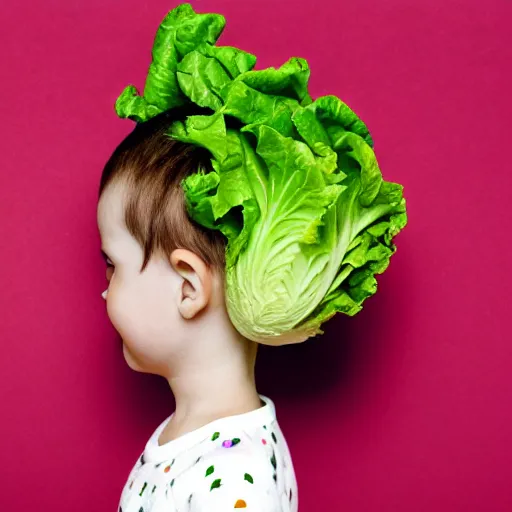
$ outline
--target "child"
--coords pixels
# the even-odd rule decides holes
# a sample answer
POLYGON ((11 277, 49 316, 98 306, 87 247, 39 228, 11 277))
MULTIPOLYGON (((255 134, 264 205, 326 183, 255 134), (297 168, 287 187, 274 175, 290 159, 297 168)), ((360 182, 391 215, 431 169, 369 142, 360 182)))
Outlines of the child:
POLYGON ((169 12, 157 30, 143 96, 132 86, 126 87, 116 101, 116 114, 139 123, 108 160, 101 179, 97 219, 108 267, 107 313, 123 340, 123 353, 131 369, 165 377, 177 402, 175 411, 155 430, 129 476, 121 496, 119 512, 225 511, 238 508, 261 512, 298 512, 297 484, 288 446, 280 429, 272 400, 256 391, 254 371, 258 343, 277 345, 300 342, 323 332, 319 326, 339 311, 352 316, 362 309, 362 302, 377 291, 375 275, 384 271, 397 248, 391 240, 407 223, 401 185, 383 180, 372 148, 374 143, 366 126, 342 100, 330 94, 313 101, 308 92, 309 67, 304 59, 293 57, 278 69, 254 71, 256 56, 231 46, 214 46, 225 25, 225 18, 215 13, 197 14, 187 2, 169 12))
POLYGON ((176 409, 154 432, 130 474, 121 495, 118 512, 225 511, 239 508, 252 511, 279 512, 298 511, 297 485, 289 450, 277 420, 273 400, 256 392, 254 369, 258 344, 241 336, 232 326, 225 308, 223 286, 225 241, 221 233, 202 228, 187 218, 180 180, 201 166, 208 167, 209 162, 202 148, 171 140, 164 131, 178 111, 162 113, 136 127, 117 148, 105 166, 101 181, 97 220, 107 264, 108 289, 104 291, 109 318, 123 339, 123 352, 128 365, 136 371, 160 375, 167 380, 175 399, 176 409))

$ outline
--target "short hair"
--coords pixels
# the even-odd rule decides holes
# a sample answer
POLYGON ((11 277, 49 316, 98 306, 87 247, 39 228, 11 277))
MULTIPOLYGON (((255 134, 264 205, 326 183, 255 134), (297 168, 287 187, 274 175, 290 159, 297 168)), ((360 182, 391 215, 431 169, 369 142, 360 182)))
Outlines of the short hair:
POLYGON ((227 239, 220 231, 203 227, 192 219, 186 209, 184 191, 181 185, 183 179, 201 169, 207 172, 213 171, 210 151, 200 146, 172 139, 166 132, 175 120, 184 120, 188 115, 211 114, 212 110, 193 105, 168 109, 145 122, 137 123, 135 127, 118 145, 104 166, 99 187, 98 201, 107 186, 121 184, 126 195, 124 207, 124 219, 127 230, 138 241, 144 252, 144 259, 140 272, 144 271, 152 255, 158 253, 169 259, 172 251, 178 248, 188 249, 201 257, 210 269, 225 277, 225 252, 227 239))

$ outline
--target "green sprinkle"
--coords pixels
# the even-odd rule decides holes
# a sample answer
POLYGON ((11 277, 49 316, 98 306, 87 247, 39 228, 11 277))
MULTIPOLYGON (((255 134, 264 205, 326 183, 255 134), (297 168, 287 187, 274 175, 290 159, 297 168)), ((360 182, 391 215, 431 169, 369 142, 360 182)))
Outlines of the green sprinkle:
POLYGON ((205 477, 207 477, 213 473, 214 471, 214 467, 213 465, 209 467, 206 471, 205 477))
POLYGON ((174 484, 175 479, 172 479, 172 480, 170 483, 171 488, 174 484))
POLYGON ((213 481, 211 485, 210 490, 211 491, 216 488, 219 488, 221 485, 221 479, 217 479, 213 481))
POLYGON ((245 472, 244 479, 245 481, 246 479, 249 483, 253 484, 253 478, 250 474, 246 473, 245 472))
POLYGON ((240 439, 239 438, 235 438, 231 440, 233 445, 235 445, 239 443, 240 443, 240 439))
POLYGON ((277 443, 277 439, 274 433, 274 432, 271 433, 272 439, 273 439, 275 443, 277 443))
POLYGON ((275 469, 277 464, 276 461, 275 454, 273 454, 270 460, 272 465, 274 468, 275 469))
POLYGON ((220 433, 219 432, 215 432, 212 436, 211 440, 214 441, 220 437, 220 433))

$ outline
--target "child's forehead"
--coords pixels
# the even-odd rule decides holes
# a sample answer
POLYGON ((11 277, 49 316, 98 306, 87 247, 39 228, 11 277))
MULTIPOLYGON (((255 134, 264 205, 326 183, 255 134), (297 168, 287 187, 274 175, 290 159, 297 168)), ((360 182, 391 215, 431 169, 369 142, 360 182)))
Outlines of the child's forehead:
POLYGON ((118 185, 109 185, 103 192, 98 203, 97 216, 98 226, 102 236, 107 236, 112 237, 119 233, 125 231, 123 214, 124 212, 124 188, 118 185))

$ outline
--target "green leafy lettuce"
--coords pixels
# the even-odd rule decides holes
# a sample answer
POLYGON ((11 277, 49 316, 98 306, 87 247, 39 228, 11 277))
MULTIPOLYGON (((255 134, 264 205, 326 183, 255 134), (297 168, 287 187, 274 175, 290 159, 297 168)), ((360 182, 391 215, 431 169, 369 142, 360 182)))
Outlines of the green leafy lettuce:
POLYGON ((392 239, 407 223, 403 185, 383 180, 373 149, 373 141, 366 126, 350 108, 334 95, 322 96, 313 101, 307 88, 310 71, 306 60, 293 56, 278 69, 252 70, 257 60, 254 55, 230 46, 218 47, 214 45, 225 27, 225 17, 215 13, 197 14, 187 2, 169 12, 158 29, 143 95, 132 85, 125 88, 115 104, 117 116, 143 122, 168 109, 192 103, 208 109, 206 115, 193 115, 171 124, 167 133, 172 138, 204 147, 211 153, 212 173, 201 170, 182 181, 189 216, 208 229, 220 230, 226 236, 226 305, 231 320, 241 335, 261 343, 275 345, 300 342, 324 332, 319 326, 338 312, 351 316, 361 311, 363 301, 377 291, 376 275, 384 271, 396 249, 392 239))

